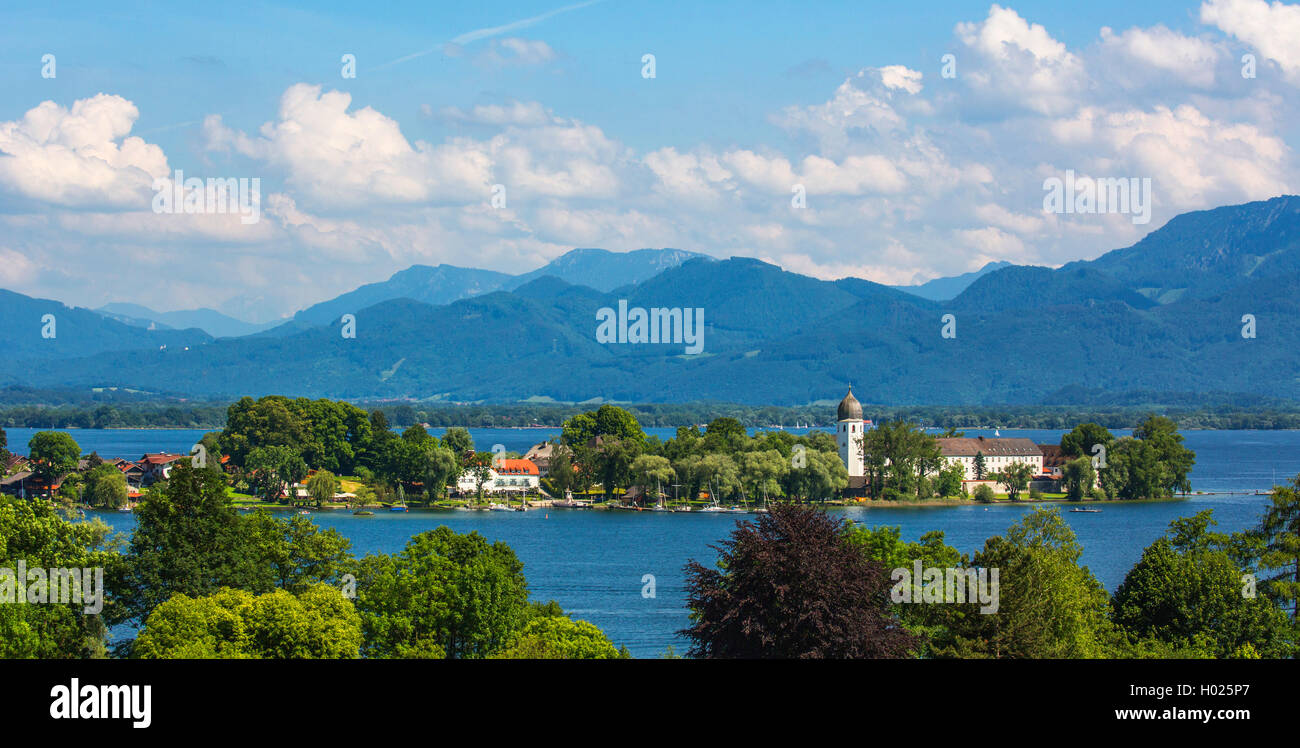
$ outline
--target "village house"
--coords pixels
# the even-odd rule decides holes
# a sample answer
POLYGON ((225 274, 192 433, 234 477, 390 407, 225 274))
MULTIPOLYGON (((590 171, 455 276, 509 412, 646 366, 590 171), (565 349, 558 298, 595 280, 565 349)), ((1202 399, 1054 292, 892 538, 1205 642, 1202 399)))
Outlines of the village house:
MULTIPOLYGON (((540 483, 540 471, 537 465, 528 459, 499 459, 494 461, 483 487, 484 494, 522 494, 538 490, 540 483)), ((478 487, 477 478, 473 470, 464 470, 456 482, 456 490, 460 495, 477 494, 478 487)))

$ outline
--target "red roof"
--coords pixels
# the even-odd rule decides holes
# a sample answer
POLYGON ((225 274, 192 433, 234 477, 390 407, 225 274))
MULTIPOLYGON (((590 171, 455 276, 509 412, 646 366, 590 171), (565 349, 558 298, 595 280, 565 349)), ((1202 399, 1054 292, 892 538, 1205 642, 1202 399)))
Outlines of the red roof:
POLYGON ((150 454, 146 453, 139 462, 155 465, 159 465, 168 464, 183 457, 183 455, 173 455, 165 453, 156 453, 150 454))
POLYGON ((494 469, 499 474, 534 475, 540 475, 537 465, 530 460, 524 459, 501 459, 498 464, 494 465, 494 469))

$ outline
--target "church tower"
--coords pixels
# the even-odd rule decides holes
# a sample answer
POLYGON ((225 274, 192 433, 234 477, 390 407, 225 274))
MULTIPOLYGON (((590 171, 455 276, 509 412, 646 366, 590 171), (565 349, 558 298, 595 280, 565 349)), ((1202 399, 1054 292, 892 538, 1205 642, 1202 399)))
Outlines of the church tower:
POLYGON ((861 477, 864 473, 862 445, 864 422, 862 409, 858 400, 853 396, 850 385, 848 393, 838 405, 837 414, 838 424, 836 438, 840 455, 850 477, 861 477))

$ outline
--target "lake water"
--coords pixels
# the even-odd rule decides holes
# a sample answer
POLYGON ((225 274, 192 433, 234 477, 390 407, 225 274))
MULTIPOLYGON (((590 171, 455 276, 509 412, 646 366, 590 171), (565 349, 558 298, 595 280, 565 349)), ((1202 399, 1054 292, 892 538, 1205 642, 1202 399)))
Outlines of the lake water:
MULTIPOLYGON (((555 600, 572 616, 593 622, 637 657, 655 657, 672 644, 680 654, 685 645, 674 633, 688 624, 682 566, 692 557, 708 565, 717 555, 709 547, 725 537, 743 515, 584 511, 558 509, 513 513, 414 510, 405 514, 378 512, 373 517, 356 517, 345 511, 319 511, 311 518, 321 526, 335 528, 352 541, 354 553, 399 551, 412 535, 444 524, 459 532, 478 531, 491 540, 507 542, 521 558, 534 599, 555 600), (643 576, 655 576, 655 597, 643 597, 643 576)), ((1268 499, 1250 494, 1300 473, 1300 431, 1191 431, 1185 433, 1187 445, 1198 453, 1191 479, 1194 491, 1243 491, 1236 495, 1205 495, 1172 502, 1107 503, 1101 513, 1063 513, 1084 547, 1083 561, 1112 592, 1146 547, 1164 532, 1171 520, 1212 508, 1220 531, 1237 531, 1256 525, 1268 499)), ((986 538, 1003 532, 1028 509, 1023 506, 996 505, 988 507, 898 507, 836 510, 845 516, 865 524, 900 526, 906 540, 916 540, 928 530, 943 530, 948 543, 968 554, 979 549, 986 538)), ((159 430, 70 430, 85 452, 134 458, 147 451, 185 452, 202 435, 203 431, 159 430)), ((475 429, 470 431, 478 448, 487 449, 497 442, 516 452, 556 434, 558 430, 475 429)), ((1026 436, 1042 443, 1059 442, 1061 431, 1003 430, 1002 436, 1026 436)), ((134 516, 121 513, 95 513, 120 532, 134 529, 134 516)), ((10 448, 20 452, 35 429, 9 429, 10 448)), ((667 439, 674 429, 653 429, 649 431, 667 439)), ((969 435, 992 433, 967 429, 969 435)))

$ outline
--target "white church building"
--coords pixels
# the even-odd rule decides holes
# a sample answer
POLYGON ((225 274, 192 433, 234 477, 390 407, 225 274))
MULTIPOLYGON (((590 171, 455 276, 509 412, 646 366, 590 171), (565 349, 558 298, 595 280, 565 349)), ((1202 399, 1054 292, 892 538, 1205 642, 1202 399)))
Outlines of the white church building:
MULTIPOLYGON (((1045 465, 1046 445, 1035 444, 1030 438, 972 437, 938 437, 936 441, 945 464, 960 464, 964 468, 964 481, 976 481, 975 466, 977 455, 983 460, 986 475, 1004 470, 1014 463, 1030 464, 1034 477, 1045 477, 1050 471, 1045 465)), ((850 385, 848 392, 837 406, 836 440, 840 456, 846 467, 849 478, 848 491, 854 492, 865 488, 863 445, 864 430, 872 425, 870 421, 864 420, 862 406, 854 396, 850 385)))

